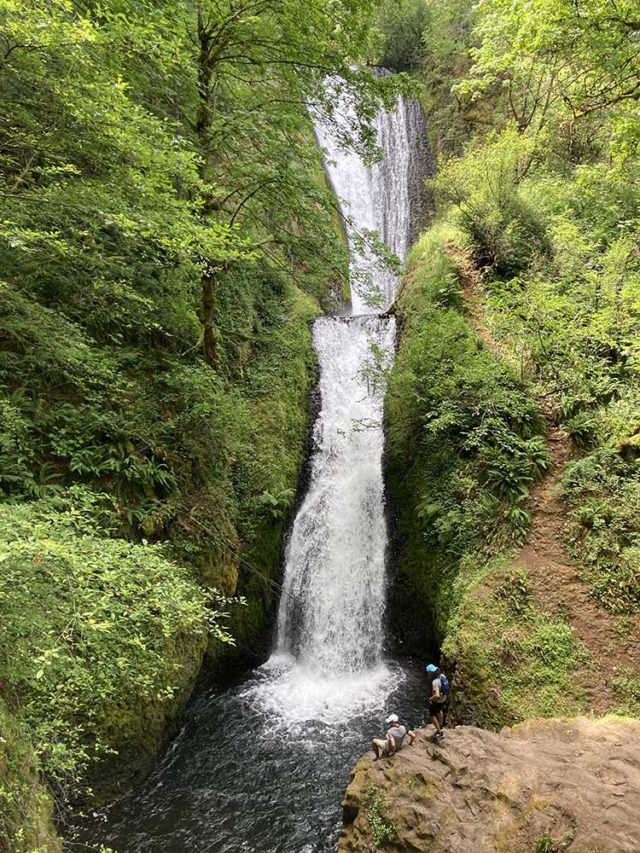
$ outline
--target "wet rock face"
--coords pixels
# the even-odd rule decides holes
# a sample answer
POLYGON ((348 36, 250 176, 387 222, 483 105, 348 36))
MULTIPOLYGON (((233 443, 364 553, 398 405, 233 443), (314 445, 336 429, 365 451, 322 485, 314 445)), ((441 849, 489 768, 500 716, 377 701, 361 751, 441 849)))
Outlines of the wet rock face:
POLYGON ((599 721, 579 718, 571 720, 527 721, 497 734, 465 725, 447 732, 444 742, 437 745, 428 740, 432 730, 420 730, 416 742, 393 757, 373 763, 368 755, 355 766, 344 803, 344 823, 339 842, 339 853, 380 850, 467 853, 603 853, 640 851, 640 722, 611 718, 599 721))

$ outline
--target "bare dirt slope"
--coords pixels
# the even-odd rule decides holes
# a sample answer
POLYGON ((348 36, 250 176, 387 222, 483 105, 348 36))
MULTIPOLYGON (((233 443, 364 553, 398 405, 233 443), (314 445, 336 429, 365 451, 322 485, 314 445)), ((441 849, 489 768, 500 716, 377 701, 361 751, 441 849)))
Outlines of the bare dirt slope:
POLYGON ((373 763, 368 755, 356 764, 343 806, 344 824, 339 843, 339 853, 382 849, 398 851, 426 851, 432 853, 554 853, 563 850, 579 853, 640 852, 640 722, 613 718, 597 721, 580 717, 572 720, 527 721, 497 734, 463 725, 448 733, 440 746, 430 742, 427 729, 419 731, 415 744, 392 757, 373 763))

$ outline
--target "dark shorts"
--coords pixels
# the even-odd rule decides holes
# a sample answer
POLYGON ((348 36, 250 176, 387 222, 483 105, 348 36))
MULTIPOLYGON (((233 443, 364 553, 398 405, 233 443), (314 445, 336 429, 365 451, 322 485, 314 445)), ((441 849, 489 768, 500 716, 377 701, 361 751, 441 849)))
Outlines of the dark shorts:
POLYGON ((441 712, 445 712, 447 704, 446 700, 442 702, 438 702, 434 701, 429 703, 429 712, 431 716, 434 716, 441 712))

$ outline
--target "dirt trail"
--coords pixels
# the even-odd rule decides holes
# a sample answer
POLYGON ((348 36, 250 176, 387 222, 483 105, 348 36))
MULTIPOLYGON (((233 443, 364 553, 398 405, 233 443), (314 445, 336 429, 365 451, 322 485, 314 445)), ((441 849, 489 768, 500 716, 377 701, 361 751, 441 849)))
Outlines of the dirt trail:
POLYGON ((528 541, 514 560, 514 564, 526 568, 532 580, 539 607, 567 619, 579 639, 590 652, 594 674, 585 690, 587 702, 593 712, 600 714, 610 711, 612 703, 612 682, 616 674, 616 668, 636 669, 640 654, 638 618, 624 620, 603 609, 590 594, 590 586, 580 578, 579 568, 571 559, 563 546, 565 526, 567 522, 566 509, 561 497, 560 485, 564 468, 570 458, 569 441, 565 434, 547 420, 546 438, 551 456, 551 468, 541 483, 533 489, 531 498, 532 524, 528 541), (626 625, 631 627, 625 638, 621 629, 626 625))
MULTIPOLYGON (((617 617, 602 608, 590 594, 590 586, 580 578, 579 568, 567 553, 564 546, 567 511, 561 496, 561 482, 565 466, 571 459, 571 446, 568 436, 558 427, 545 399, 539 398, 539 405, 546 422, 546 438, 551 465, 543 480, 531 491, 532 524, 527 542, 514 560, 514 565, 526 568, 532 581, 538 607, 568 620, 578 639, 586 646, 591 656, 593 676, 585 685, 586 702, 592 711, 599 714, 608 712, 614 704, 611 686, 618 668, 637 670, 640 659, 640 617, 617 617)), ((483 301, 478 273, 454 246, 448 249, 459 267, 466 314, 476 334, 496 355, 501 356, 499 343, 492 336, 484 320, 483 301)))

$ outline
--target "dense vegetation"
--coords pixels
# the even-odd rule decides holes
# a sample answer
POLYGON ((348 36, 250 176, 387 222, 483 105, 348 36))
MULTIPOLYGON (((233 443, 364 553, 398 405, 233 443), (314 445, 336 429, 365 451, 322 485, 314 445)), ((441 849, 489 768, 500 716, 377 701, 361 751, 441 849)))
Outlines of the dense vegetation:
POLYGON ((0 160, 3 206, 0 224, 0 491, 0 685, 1 691, 0 848, 14 850, 52 849, 46 790, 36 780, 43 773, 60 807, 85 799, 92 783, 97 796, 109 795, 132 774, 143 770, 192 688, 206 650, 216 663, 234 638, 245 655, 257 650, 272 601, 283 529, 294 498, 308 430, 309 392, 316 374, 309 329, 311 319, 345 290, 347 256, 343 233, 314 139, 309 107, 332 123, 338 98, 324 84, 328 75, 354 100, 352 119, 339 128, 344 142, 369 157, 375 154, 369 121, 381 104, 389 104, 401 83, 357 63, 370 52, 373 0, 280 0, 66 2, 3 0, 0 4, 0 160))
POLYGON ((390 603, 392 620, 413 653, 420 654, 441 644, 448 665, 455 667, 455 700, 458 719, 493 728, 531 715, 569 713, 584 709, 579 677, 585 680, 586 657, 564 621, 537 609, 526 570, 510 565, 508 555, 526 539, 530 523, 529 488, 543 477, 549 463, 541 416, 527 386, 512 367, 499 359, 473 332, 463 313, 460 260, 451 256, 451 248, 459 234, 448 225, 433 227, 413 248, 396 308, 401 330, 398 358, 389 379, 386 413, 388 442, 387 479, 396 517, 397 562, 390 603), (500 683, 500 697, 486 694, 495 683, 500 683))
POLYGON ((520 543, 527 534, 529 517, 526 507, 530 484, 539 480, 548 465, 541 421, 534 402, 513 371, 478 341, 463 317, 460 284, 455 260, 448 255, 443 244, 444 228, 433 229, 416 244, 410 256, 406 281, 400 295, 397 310, 402 330, 401 347, 390 380, 387 408, 389 451, 389 470, 393 488, 401 490, 408 480, 413 481, 402 501, 398 501, 407 524, 406 535, 416 534, 412 518, 420 521, 416 544, 422 555, 414 555, 420 563, 430 554, 428 574, 409 573, 408 579, 425 585, 422 596, 406 596, 419 611, 430 588, 438 594, 433 602, 433 621, 422 620, 422 643, 427 642, 431 632, 443 634, 452 600, 450 587, 436 579, 456 576, 448 570, 469 551, 496 550, 511 542, 520 543))
MULTIPOLYGON (((528 577, 499 557, 525 537, 532 510, 526 494, 547 467, 543 420, 566 433, 574 457, 564 472, 564 495, 570 520, 567 544, 602 613, 629 617, 626 630, 633 630, 640 607, 640 451, 640 20, 635 3, 608 0, 456 3, 416 2, 401 3, 399 20, 386 11, 385 33, 405 33, 410 66, 422 85, 432 144, 440 159, 434 185, 439 221, 415 248, 397 308, 402 334, 398 363, 392 375, 387 410, 390 444, 390 486, 399 511, 400 563, 394 610, 414 612, 412 640, 424 643, 433 629, 470 690, 482 684, 500 684, 500 701, 484 701, 481 695, 463 709, 469 718, 494 725, 526 715, 575 710, 580 686, 566 681, 582 656, 567 627, 534 610, 528 577), (484 337, 494 342, 488 350, 462 309, 467 266, 473 266, 483 306, 484 337), (426 625, 417 619, 422 601, 431 615, 426 625), (541 687, 563 685, 549 696, 541 687)), ((609 705, 638 714, 638 670, 619 674, 624 687, 609 705)), ((391 41, 386 51, 390 57, 403 52, 391 41)))
MULTIPOLYGON (((390 487, 399 511, 400 554, 392 610, 420 651, 435 635, 458 668, 458 682, 478 689, 467 701, 467 717, 487 724, 584 707, 581 686, 588 662, 568 623, 536 607, 528 574, 508 561, 530 524, 529 491, 550 465, 543 434, 549 422, 562 425, 575 451, 563 481, 571 522, 569 544, 595 597, 615 617, 635 617, 640 603, 640 295, 640 20, 633 0, 459 0, 161 0, 0 0, 0 167, 3 177, 0 251, 0 847, 15 851, 54 850, 51 791, 60 811, 89 795, 108 796, 131 774, 142 772, 192 688, 205 654, 219 665, 234 637, 246 655, 257 649, 272 599, 283 530, 294 499, 308 428, 308 400, 315 369, 308 322, 345 290, 347 256, 343 234, 313 136, 310 107, 333 123, 342 92, 351 94, 356 110, 339 129, 345 144, 374 157, 370 120, 405 84, 401 78, 373 74, 362 59, 411 73, 420 87, 440 168, 434 184, 439 221, 415 248, 397 309, 402 337, 388 397, 390 487), (482 277, 485 322, 496 347, 485 347, 468 323, 461 286, 469 260, 482 277), (504 664, 497 701, 482 694, 497 659, 504 664)), ((619 676, 623 709, 637 713, 640 683, 633 671, 619 676)))

